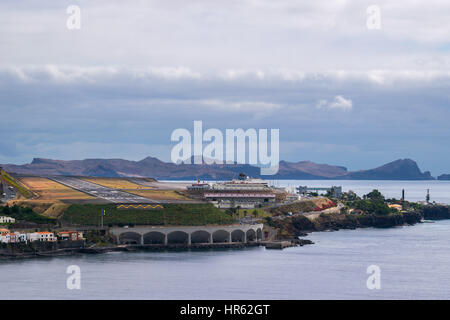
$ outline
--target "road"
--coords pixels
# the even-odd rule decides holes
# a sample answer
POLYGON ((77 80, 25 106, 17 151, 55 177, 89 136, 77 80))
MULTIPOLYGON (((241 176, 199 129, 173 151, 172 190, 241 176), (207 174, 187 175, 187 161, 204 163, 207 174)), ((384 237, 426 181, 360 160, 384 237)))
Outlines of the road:
POLYGON ((10 189, 8 185, 7 186, 3 180, 2 186, 3 186, 2 190, 0 190, 0 197, 1 201, 6 203, 6 202, 15 198, 16 196, 16 190, 14 189, 10 189), (7 196, 3 196, 3 193, 7 194, 5 195, 7 196))
POLYGON ((72 177, 50 176, 52 177, 46 177, 54 181, 90 195, 95 197, 109 201, 115 203, 158 203, 157 201, 122 191, 113 189, 90 182, 76 178, 72 177))

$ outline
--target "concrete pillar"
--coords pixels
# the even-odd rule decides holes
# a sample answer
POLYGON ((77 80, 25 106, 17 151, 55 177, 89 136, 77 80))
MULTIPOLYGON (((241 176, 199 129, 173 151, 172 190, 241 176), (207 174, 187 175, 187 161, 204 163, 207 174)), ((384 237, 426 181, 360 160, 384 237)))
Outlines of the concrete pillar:
POLYGON ((209 243, 212 244, 213 242, 213 237, 212 232, 210 232, 209 239, 209 243))
POLYGON ((188 233, 188 245, 191 245, 191 233, 188 233))
POLYGON ((229 232, 228 241, 228 243, 232 243, 232 239, 231 232, 229 232))
POLYGON ((143 245, 144 243, 144 236, 142 235, 140 235, 140 244, 143 245))
POLYGON ((245 230, 244 233, 244 243, 247 243, 247 238, 245 230))
POLYGON ((167 233, 165 233, 164 240, 164 245, 166 245, 167 247, 168 243, 168 237, 167 233))
POLYGON ((118 234, 116 235, 117 243, 119 246, 120 244, 120 234, 118 234))

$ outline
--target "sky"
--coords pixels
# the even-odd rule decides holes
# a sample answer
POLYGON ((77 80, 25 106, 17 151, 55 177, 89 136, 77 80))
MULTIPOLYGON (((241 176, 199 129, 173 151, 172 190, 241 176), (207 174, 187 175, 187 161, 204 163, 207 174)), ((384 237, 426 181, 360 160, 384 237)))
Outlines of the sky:
POLYGON ((280 129, 280 159, 291 161, 306 160, 344 166, 351 170, 369 169, 400 158, 415 159, 422 170, 430 170, 433 176, 450 172, 450 133, 449 129, 450 109, 450 1, 362 1, 326 0, 322 1, 278 0, 183 0, 139 1, 100 0, 96 1, 2 0, 0 4, 0 163, 28 164, 35 157, 58 159, 115 158, 139 160, 151 155, 167 162, 174 144, 170 139, 172 131, 181 127, 193 131, 193 120, 202 120, 204 129, 280 129), (80 29, 67 28, 74 11, 67 11, 72 4, 80 9, 80 29), (379 28, 374 28, 372 4, 379 8, 379 28))

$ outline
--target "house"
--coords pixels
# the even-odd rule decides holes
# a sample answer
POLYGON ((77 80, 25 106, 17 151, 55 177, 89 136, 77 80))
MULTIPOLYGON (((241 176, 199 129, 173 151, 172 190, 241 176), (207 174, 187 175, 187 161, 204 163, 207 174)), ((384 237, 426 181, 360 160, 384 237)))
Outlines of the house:
POLYGON ((45 231, 47 232, 42 232, 28 233, 27 236, 27 240, 30 241, 52 242, 56 241, 56 238, 52 232, 49 232, 45 231))
POLYGON ((9 233, 7 234, 6 234, 5 238, 5 242, 8 243, 15 243, 19 242, 19 237, 18 233, 9 233))
POLYGON ((7 229, 5 228, 0 228, 0 236, 4 236, 9 233, 11 232, 7 229))
POLYGON ((48 241, 52 242, 56 241, 56 238, 53 233, 49 232, 37 232, 38 236, 39 236, 39 240, 37 241, 48 241))
POLYGON ((71 241, 84 240, 82 232, 74 231, 62 231, 58 233, 59 238, 62 240, 71 241))
POLYGON ((15 223, 15 219, 11 217, 4 216, 0 216, 0 223, 15 223))

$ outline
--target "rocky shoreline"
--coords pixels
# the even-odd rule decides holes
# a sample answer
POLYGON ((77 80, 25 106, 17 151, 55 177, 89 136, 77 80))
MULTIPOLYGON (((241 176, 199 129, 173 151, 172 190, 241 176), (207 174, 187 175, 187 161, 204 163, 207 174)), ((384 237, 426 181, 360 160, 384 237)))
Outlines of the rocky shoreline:
POLYGON ((437 220, 450 219, 450 206, 444 206, 436 205, 434 206, 426 206, 419 210, 408 211, 385 216, 372 214, 364 215, 340 214, 330 214, 322 215, 313 220, 301 215, 281 220, 274 221, 274 227, 278 232, 278 236, 280 240, 291 240, 298 239, 305 236, 310 232, 337 231, 343 229, 370 228, 368 227, 379 228, 390 228, 400 226, 406 226, 420 223, 424 220, 437 220))

